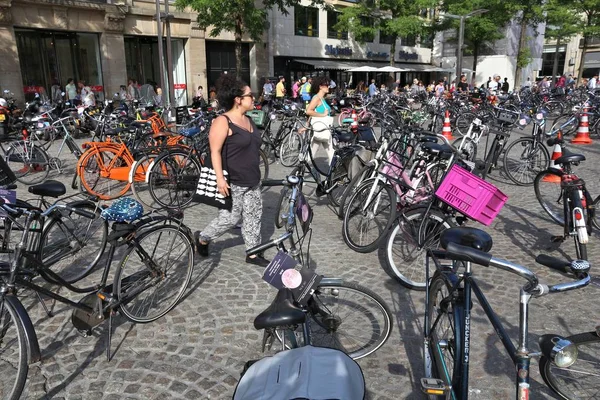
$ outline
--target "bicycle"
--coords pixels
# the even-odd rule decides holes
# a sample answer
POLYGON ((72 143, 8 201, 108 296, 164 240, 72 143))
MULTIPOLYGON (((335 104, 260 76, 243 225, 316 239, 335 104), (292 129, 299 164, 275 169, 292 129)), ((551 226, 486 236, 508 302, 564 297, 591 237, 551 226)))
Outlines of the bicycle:
POLYGON ((41 355, 35 329, 27 312, 18 297, 19 289, 25 288, 73 307, 72 322, 76 329, 85 336, 108 318, 108 331, 107 360, 111 360, 112 319, 115 311, 119 311, 129 320, 136 323, 149 323, 163 316, 176 306, 184 294, 192 275, 194 260, 194 253, 191 231, 180 221, 181 215, 165 216, 150 214, 143 215, 142 206, 134 200, 123 198, 102 212, 102 218, 113 222, 109 239, 110 246, 100 284, 82 288, 73 286, 52 271, 26 264, 24 254, 33 224, 39 217, 46 217, 57 208, 84 215, 86 211, 56 205, 43 212, 1 204, 1 208, 11 215, 26 215, 25 229, 15 249, 11 265, 0 264, 0 335, 4 355, 0 361, 3 373, 0 377, 0 396, 5 399, 15 400, 19 398, 25 385, 29 364, 41 360, 41 355), (47 281, 76 293, 88 294, 77 303, 33 282, 31 278, 37 275, 44 277, 47 281), (116 270, 112 284, 106 284, 116 247, 126 246, 123 257, 116 270))
MULTIPOLYGON (((552 242, 564 241, 570 236, 574 237, 577 258, 587 260, 587 245, 592 229, 592 223, 597 229, 599 224, 596 219, 595 208, 600 201, 600 196, 593 199, 586 188, 585 181, 572 172, 572 165, 576 165, 585 160, 585 156, 564 151, 564 155, 554 160, 555 164, 562 165, 563 169, 552 168, 539 172, 534 181, 534 189, 537 200, 552 220, 565 228, 562 236, 553 237, 552 242)), ((548 141, 549 145, 564 143, 562 135, 558 135, 557 137, 548 141)))
MULTIPOLYGON (((307 292, 303 298, 296 298, 284 289, 279 291, 272 304, 255 319, 254 327, 260 330, 264 329, 263 350, 270 347, 276 338, 281 341, 283 348, 287 347, 294 348, 303 345, 338 348, 355 360, 370 355, 382 346, 390 336, 392 327, 392 315, 386 303, 374 292, 355 283, 348 282, 341 278, 323 278, 316 285, 313 291, 307 292)), ((282 181, 272 180, 263 181, 264 186, 283 186, 291 191, 286 218, 286 232, 277 238, 261 244, 246 251, 247 255, 259 254, 274 246, 280 254, 291 257, 298 263, 297 268, 309 269, 311 224, 313 213, 302 193, 302 177, 291 175, 282 181), (308 238, 306 255, 301 249, 308 238), (296 225, 296 215, 300 219, 300 223, 296 225), (287 240, 289 247, 284 246, 287 240)))
MULTIPOLYGON (((530 362, 532 357, 541 355, 540 367, 550 362, 565 368, 576 362, 577 354, 575 345, 559 335, 551 334, 543 335, 540 339, 541 353, 530 351, 528 340, 528 324, 529 304, 532 298, 587 287, 591 279, 588 273, 590 267, 587 261, 579 260, 568 262, 541 254, 535 259, 538 263, 561 272, 567 272, 575 276, 576 281, 549 286, 540 283, 537 276, 525 267, 493 257, 489 252, 492 247, 492 238, 484 231, 474 228, 451 228, 441 234, 440 243, 445 250, 429 250, 426 265, 427 286, 424 325, 424 353, 425 377, 421 379, 421 388, 426 395, 457 399, 467 399, 469 394, 469 374, 471 323, 472 293, 476 297, 516 368, 516 399, 530 399, 530 362), (520 290, 519 345, 514 344, 474 278, 472 264, 491 266, 512 273, 528 281, 520 290), (429 259, 434 261, 435 274, 429 279, 429 259), (451 260, 451 265, 440 263, 441 259, 451 260)), ((548 379, 549 369, 539 368, 544 380, 548 379)))

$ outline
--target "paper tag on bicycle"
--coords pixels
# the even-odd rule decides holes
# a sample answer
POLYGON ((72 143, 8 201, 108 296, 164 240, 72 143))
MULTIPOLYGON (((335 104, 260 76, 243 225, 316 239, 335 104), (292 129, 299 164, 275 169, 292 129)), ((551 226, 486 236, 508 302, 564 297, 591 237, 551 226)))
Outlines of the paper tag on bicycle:
POLYGON ((475 118, 473 121, 474 124, 478 126, 479 126, 483 123, 482 122, 479 118, 475 118))
POLYGON ((263 280, 270 284, 279 290, 284 289, 290 289, 294 296, 295 301, 302 305, 306 305, 316 287, 323 277, 319 275, 307 268, 296 269, 298 262, 286 253, 279 251, 265 269, 263 276, 263 280))
MULTIPOLYGON (((0 189, 0 198, 2 199, 3 203, 10 204, 15 204, 16 202, 16 191, 12 190, 2 189, 0 189)), ((4 218, 7 214, 7 213, 4 209, 0 208, 0 218, 4 218)))

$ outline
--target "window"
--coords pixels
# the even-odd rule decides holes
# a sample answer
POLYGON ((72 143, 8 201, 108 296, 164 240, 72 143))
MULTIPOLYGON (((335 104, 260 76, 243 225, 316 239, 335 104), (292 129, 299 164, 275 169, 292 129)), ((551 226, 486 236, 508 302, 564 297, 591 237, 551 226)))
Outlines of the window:
POLYGON ((337 24, 340 13, 335 11, 327 11, 327 38, 347 40, 348 38, 348 32, 344 31, 335 30, 334 26, 337 24))
POLYGON ((401 45, 404 46, 414 47, 416 44, 416 36, 414 35, 408 35, 410 36, 402 37, 401 40, 401 45))
POLYGON ((382 44, 390 44, 390 45, 394 43, 395 39, 392 35, 388 35, 384 33, 384 32, 380 30, 380 36, 379 43, 382 44))
MULTIPOLYGON (((374 33, 365 33, 361 35, 358 35, 357 39, 360 41, 367 42, 373 42, 374 40, 374 33)), ((360 17, 362 26, 370 28, 374 28, 374 19, 369 17, 360 17)))
POLYGON ((302 36, 317 37, 319 36, 318 27, 318 9, 311 7, 305 7, 297 5, 294 8, 295 17, 294 15, 295 31, 295 35, 302 36))
POLYGON ((456 55, 457 46, 456 43, 443 42, 442 56, 445 57, 455 57, 456 55))

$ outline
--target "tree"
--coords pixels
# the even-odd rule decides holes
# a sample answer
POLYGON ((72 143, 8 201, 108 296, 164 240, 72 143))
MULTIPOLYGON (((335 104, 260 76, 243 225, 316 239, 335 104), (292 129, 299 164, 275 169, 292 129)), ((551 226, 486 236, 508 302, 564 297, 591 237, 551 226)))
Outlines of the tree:
MULTIPOLYGON (((209 34, 212 38, 218 36, 222 31, 233 32, 235 40, 236 72, 237 79, 241 78, 242 60, 242 37, 247 34, 254 42, 261 42, 264 31, 269 28, 268 15, 269 10, 276 9, 284 15, 289 15, 287 8, 299 4, 299 0, 262 0, 258 2, 251 0, 176 0, 175 5, 180 10, 188 7, 198 13, 197 21, 200 28, 205 30, 211 28, 209 34)), ((324 4, 323 0, 314 0, 313 4, 324 4)))
POLYGON ((545 4, 546 22, 545 38, 556 40, 553 68, 552 74, 553 78, 553 84, 556 80, 558 72, 558 66, 559 50, 561 43, 565 43, 568 39, 581 31, 582 25, 581 17, 577 13, 573 13, 573 0, 550 0, 545 4))
POLYGON ((600 37, 600 0, 573 0, 573 11, 579 15, 583 16, 583 22, 579 32, 583 34, 583 46, 580 61, 580 65, 578 75, 580 79, 583 73, 585 57, 589 43, 589 39, 593 37, 600 37))
POLYGON ((435 0, 359 0, 357 4, 343 9, 334 29, 351 31, 358 42, 365 42, 367 38, 374 36, 379 31, 391 39, 390 64, 393 67, 396 50, 396 42, 399 37, 420 36, 430 32, 430 21, 421 16, 422 11, 434 7, 439 3, 435 0), (374 23, 366 23, 365 18, 370 18, 374 23))
MULTIPOLYGON (((449 13, 457 15, 465 15, 474 10, 483 9, 489 10, 485 13, 476 15, 465 20, 464 38, 466 49, 465 53, 473 55, 473 60, 472 69, 475 74, 477 68, 478 58, 485 47, 493 47, 493 42, 500 39, 505 36, 504 28, 511 18, 511 14, 508 13, 503 1, 493 0, 446 0, 443 4, 442 9, 449 13)), ((458 27, 460 21, 453 19, 446 19, 441 21, 440 25, 441 29, 447 29, 451 27, 458 27)))

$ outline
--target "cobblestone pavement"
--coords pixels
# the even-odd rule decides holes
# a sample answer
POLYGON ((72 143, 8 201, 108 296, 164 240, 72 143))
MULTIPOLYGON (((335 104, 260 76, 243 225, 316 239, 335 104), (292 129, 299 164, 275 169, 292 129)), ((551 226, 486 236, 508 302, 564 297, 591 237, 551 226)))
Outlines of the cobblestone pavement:
MULTIPOLYGON (((118 316, 112 346, 114 357, 109 363, 106 358, 106 325, 97 329, 91 337, 80 337, 70 323, 71 309, 59 303, 53 305, 55 316, 48 319, 38 303, 24 292, 23 300, 37 329, 43 360, 31 366, 24 399, 222 399, 231 397, 245 361, 260 357, 262 333, 255 331, 252 324, 254 317, 269 305, 276 291, 261 280, 262 269, 244 263, 244 248, 239 229, 234 229, 214 242, 210 249, 210 257, 197 260, 193 279, 185 300, 164 318, 153 323, 137 326, 118 316)), ((366 378, 369 399, 422 399, 418 383, 423 374, 421 340, 424 293, 408 290, 389 278, 380 267, 377 252, 366 254, 353 253, 344 244, 341 235, 341 224, 324 199, 311 198, 315 213, 311 256, 321 274, 357 282, 377 292, 386 300, 394 314, 394 328, 390 340, 376 353, 359 361, 366 378)), ((558 256, 575 257, 574 243, 570 240, 559 246, 550 243, 549 236, 561 234, 562 228, 552 223, 537 203, 532 187, 511 186, 499 171, 492 173, 491 181, 509 196, 509 200, 499 216, 487 230, 494 238, 494 255, 528 266, 549 284, 564 281, 563 276, 533 263, 534 256, 543 251, 558 256)), ((514 369, 481 309, 475 304, 473 318, 470 381, 472 399, 514 399, 514 369)), ((531 346, 536 348, 539 335, 551 332, 568 335, 591 330, 600 322, 600 310, 589 301, 598 296, 598 286, 590 286, 584 290, 536 299, 531 304, 530 331, 531 346)), ((475 266, 475 271, 482 288, 512 337, 516 338, 518 323, 518 288, 523 283, 505 271, 475 266)), ((600 140, 591 145, 570 148, 586 155, 587 159, 577 170, 587 181, 592 193, 600 194, 597 171, 600 160, 600 140)), ((280 189, 272 188, 264 192, 263 239, 280 234, 273 224, 275 203, 280 189)), ((186 211, 186 223, 195 230, 203 228, 216 212, 206 207, 196 206, 186 211)), ((534 360, 532 367, 532 399, 553 397, 543 385, 534 360)), ((597 237, 592 237, 587 251, 592 264, 600 260, 600 246, 597 237)), ((272 163, 270 177, 283 177, 287 169, 272 163)), ((20 189, 20 198, 31 198, 24 190, 20 189)), ((69 183, 69 175, 64 175, 58 178, 69 183)))

